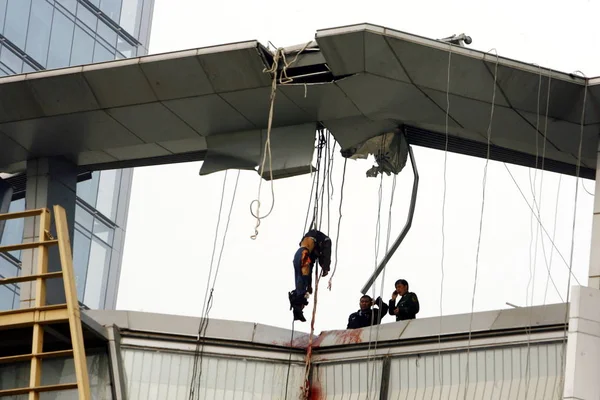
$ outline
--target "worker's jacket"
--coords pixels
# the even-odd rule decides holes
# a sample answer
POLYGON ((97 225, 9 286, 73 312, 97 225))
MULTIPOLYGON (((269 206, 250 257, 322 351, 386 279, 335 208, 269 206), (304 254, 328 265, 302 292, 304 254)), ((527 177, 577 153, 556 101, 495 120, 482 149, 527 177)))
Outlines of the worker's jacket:
POLYGON ((329 237, 323 233, 317 230, 311 230, 303 236, 299 246, 308 250, 310 259, 311 269, 317 259, 319 260, 319 264, 324 271, 329 271, 331 262, 331 241, 329 237))
POLYGON ((396 305, 394 305, 395 301, 392 299, 389 300, 389 315, 396 315, 396 321, 415 319, 416 315, 419 311, 420 307, 418 298, 416 294, 411 292, 407 292, 406 294, 402 296, 396 305), (398 314, 394 314, 394 311, 397 307, 399 310, 398 314))
POLYGON ((377 304, 378 308, 371 308, 364 311, 360 310, 350 315, 348 321, 347 329, 354 329, 367 327, 372 325, 376 325, 381 323, 381 319, 384 317, 388 310, 388 305, 380 300, 377 304))

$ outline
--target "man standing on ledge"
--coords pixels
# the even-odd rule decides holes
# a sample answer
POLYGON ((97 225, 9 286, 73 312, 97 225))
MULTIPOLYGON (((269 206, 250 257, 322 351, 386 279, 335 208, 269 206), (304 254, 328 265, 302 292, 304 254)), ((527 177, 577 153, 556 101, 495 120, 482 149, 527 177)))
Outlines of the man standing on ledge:
POLYGON ((417 295, 415 293, 409 292, 409 285, 407 281, 403 279, 399 279, 395 283, 396 290, 392 293, 392 297, 389 301, 389 315, 396 315, 396 321, 415 319, 420 307, 417 295), (399 294, 401 297, 397 304, 395 302, 399 294))
POLYGON ((360 299, 359 305, 360 307, 359 311, 353 313, 349 316, 347 329, 354 329, 367 327, 373 325, 377 325, 381 323, 381 319, 385 316, 388 310, 388 305, 379 297, 373 302, 372 298, 368 295, 363 295, 360 299), (372 305, 377 305, 378 308, 374 309, 372 305))
POLYGON ((317 259, 322 269, 322 276, 326 276, 330 270, 331 256, 331 241, 329 237, 320 231, 313 229, 306 233, 303 237, 300 243, 300 247, 296 252, 293 261, 295 281, 295 289, 288 293, 290 304, 290 309, 293 309, 294 320, 306 321, 303 314, 302 310, 308 303, 307 299, 313 291, 312 284, 312 270, 317 259))

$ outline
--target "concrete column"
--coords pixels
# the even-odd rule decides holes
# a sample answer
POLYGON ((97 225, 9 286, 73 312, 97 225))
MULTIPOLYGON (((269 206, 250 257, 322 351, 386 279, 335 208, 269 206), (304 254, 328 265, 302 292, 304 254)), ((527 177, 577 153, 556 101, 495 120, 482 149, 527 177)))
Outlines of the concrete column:
POLYGON ((600 174, 597 173, 600 171, 600 147, 599 149, 597 161, 595 192, 593 215, 592 232, 592 240, 589 270, 588 276, 589 276, 588 286, 593 288, 600 289, 600 174))
MULTIPOLYGON (((0 215, 8 212, 11 201, 12 200, 13 190, 12 186, 10 185, 1 178, 0 179, 0 215)), ((2 240, 2 236, 4 231, 5 221, 0 221, 0 241, 2 240)))
POLYGON ((575 286, 572 290, 569 318, 569 327, 566 354, 566 364, 564 380, 564 400, 595 400, 600 399, 600 381, 597 376, 600 369, 600 290, 594 288, 575 286))
MULTIPOLYGON (((77 170, 76 166, 64 158, 41 158, 28 161, 27 166, 26 209, 47 208, 51 210, 54 205, 61 205, 66 211, 71 247, 73 243, 76 196, 77 170)), ((47 304, 59 304, 65 302, 64 287, 61 279, 47 280, 47 304)), ((32 307, 35 294, 35 282, 22 283, 20 290, 21 308, 32 307)), ((23 242, 38 241, 39 218, 29 218, 25 220, 23 242)), ((37 268, 35 252, 25 250, 22 254, 22 275, 35 274, 37 268)), ((49 260, 48 269, 50 273, 61 269, 58 247, 53 245, 49 250, 49 260)), ((50 231, 55 237, 56 233, 53 218, 50 231)))

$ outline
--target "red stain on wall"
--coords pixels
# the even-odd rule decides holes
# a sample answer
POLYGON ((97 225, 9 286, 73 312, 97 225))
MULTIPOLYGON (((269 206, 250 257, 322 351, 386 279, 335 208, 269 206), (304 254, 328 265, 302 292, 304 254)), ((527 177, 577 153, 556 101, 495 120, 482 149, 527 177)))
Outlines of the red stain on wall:
POLYGON ((336 344, 353 344, 362 342, 361 337, 363 329, 349 329, 351 330, 336 331, 336 344))
POLYGON ((322 395, 321 388, 317 385, 313 385, 310 389, 309 398, 308 396, 309 400, 320 400, 323 398, 322 395))

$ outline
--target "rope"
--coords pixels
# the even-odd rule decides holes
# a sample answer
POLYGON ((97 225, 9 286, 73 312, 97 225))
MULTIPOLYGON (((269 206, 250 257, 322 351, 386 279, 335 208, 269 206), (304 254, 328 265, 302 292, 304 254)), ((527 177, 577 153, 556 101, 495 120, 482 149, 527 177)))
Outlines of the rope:
MULTIPOLYGON (((380 246, 381 226, 381 212, 383 184, 383 172, 380 177, 380 182, 378 190, 378 204, 375 234, 375 248, 374 271, 376 271, 378 264, 378 259, 380 246)), ((374 313, 371 313, 371 324, 369 328, 369 342, 368 347, 367 368, 367 372, 369 371, 371 364, 372 357, 371 352, 372 336, 374 317, 374 313)), ((369 398, 370 392, 370 386, 372 382, 372 376, 374 372, 374 366, 371 370, 371 378, 367 378, 367 399, 369 398)), ((372 287, 372 299, 375 299, 376 291, 376 287, 375 283, 372 287)), ((382 147, 384 142, 382 138, 382 147)))
MULTIPOLYGON (((548 287, 550 281, 552 278, 552 282, 562 302, 563 302, 562 296, 560 296, 560 293, 554 281, 551 276, 552 261, 554 253, 554 248, 551 248, 550 252, 550 256, 549 267, 547 264, 548 270, 548 275, 545 287, 544 297, 543 304, 545 305, 546 303, 548 287)), ((553 226, 553 232, 552 236, 551 241, 554 242, 555 238, 557 224, 556 224, 559 205, 560 187, 561 189, 562 174, 559 174, 559 180, 557 188, 554 217, 553 226)))
MULTIPOLYGON (((447 189, 447 160, 448 152, 449 130, 449 120, 450 98, 449 94, 451 70, 452 45, 449 44, 448 62, 447 71, 446 100, 445 125, 445 140, 444 155, 443 178, 442 211, 441 209, 441 239, 442 243, 441 250, 441 259, 440 268, 441 272, 440 289, 440 300, 439 307, 440 313, 439 324, 438 347, 438 360, 440 385, 442 388, 444 383, 443 376, 443 370, 441 348, 442 325, 443 307, 444 270, 445 254, 445 213, 447 189)), ((439 392, 439 399, 442 400, 442 389, 439 392)))
POLYGON ((469 377, 469 365, 470 347, 472 335, 472 324, 473 318, 475 297, 476 291, 479 262, 479 257, 482 233, 483 219, 485 204, 485 197, 487 176, 487 172, 490 156, 490 149, 492 126, 494 112, 497 83, 497 73, 499 61, 499 57, 496 50, 492 49, 496 52, 496 60, 494 72, 494 78, 490 117, 487 133, 487 145, 486 160, 484 168, 482 188, 482 198, 478 237, 475 264, 474 283, 473 288, 471 310, 469 326, 469 330, 467 352, 467 361, 465 379, 465 386, 464 399, 466 400, 468 391, 469 377))
MULTIPOLYGON (((558 250, 554 242, 554 238, 550 238, 550 236, 538 217, 535 213, 534 209, 529 203, 526 198, 524 194, 506 163, 503 163, 507 171, 511 177, 522 197, 528 206, 530 210, 538 221, 539 222, 543 232, 548 236, 553 247, 553 251, 555 248, 557 252, 562 258, 562 254, 558 250)), ((563 302, 562 297, 558 288, 550 274, 549 266, 547 266, 549 275, 549 279, 551 280, 558 295, 563 302)), ((574 278, 578 281, 575 275, 574 278)), ((564 262, 566 262, 563 257, 564 262)))
MULTIPOLYGON (((577 204, 579 188, 579 179, 581 163, 581 158, 583 138, 585 118, 585 111, 587 99, 588 81, 586 78, 585 82, 583 102, 581 115, 579 144, 576 165, 576 172, 575 189, 573 211, 573 220, 571 238, 571 245, 569 261, 569 276, 567 286, 566 304, 569 305, 571 279, 572 273, 574 250, 574 245, 577 210, 577 204)), ((565 307, 565 313, 564 330, 563 343, 561 355, 561 361, 563 370, 561 377, 561 388, 564 392, 564 379, 566 364, 565 356, 567 336, 567 328, 569 307, 565 307)), ((576 71, 582 74, 581 71, 576 71)))
POLYGON ((342 212, 343 194, 346 172, 347 158, 345 158, 344 161, 342 180, 340 192, 339 215, 336 234, 335 249, 335 259, 334 266, 331 277, 329 278, 328 285, 328 290, 331 291, 332 285, 332 281, 336 271, 338 263, 338 248, 340 233, 340 229, 342 217, 342 212))
MULTIPOLYGON (((325 153, 325 159, 324 162, 322 187, 320 196, 318 191, 321 159, 323 155, 323 148, 328 149, 327 144, 330 138, 330 134, 326 137, 321 129, 319 137, 319 141, 317 161, 317 175, 316 184, 317 190, 315 194, 315 206, 313 219, 313 223, 316 229, 322 230, 322 222, 323 214, 321 211, 318 227, 317 224, 317 216, 320 208, 322 211, 324 197, 325 187, 328 183, 328 177, 331 173, 330 166, 331 164, 328 159, 330 155, 328 150, 325 153)), ((310 384, 309 377, 311 369, 313 336, 314 332, 314 327, 318 302, 318 289, 322 272, 315 268, 315 281, 313 307, 310 327, 310 331, 305 360, 305 370, 303 387, 302 388, 303 398, 308 400, 310 393, 310 384)))
POLYGON ((220 223, 226 185, 227 179, 227 170, 225 173, 222 190, 214 242, 209 271, 201 320, 199 325, 197 342, 194 357, 194 362, 190 387, 189 399, 193 400, 196 393, 196 388, 194 384, 197 378, 197 388, 199 397, 202 370, 202 366, 204 342, 201 338, 205 335, 209 320, 209 313, 212 307, 213 301, 213 295, 218 275, 220 269, 221 261, 225 245, 233 208, 235 201, 240 174, 241 170, 238 170, 231 202, 218 259, 212 284, 209 295, 208 289, 210 285, 210 281, 212 274, 214 260, 217 244, 217 240, 220 223))
MULTIPOLYGON (((388 214, 388 221, 386 243, 386 252, 390 251, 389 250, 391 236, 392 216, 392 210, 396 189, 397 175, 393 174, 392 185, 390 200, 390 204, 388 214)), ((375 356, 377 352, 378 339, 381 325, 381 318, 383 318, 380 313, 380 319, 377 324, 375 342, 373 353, 375 356)), ((384 268, 382 275, 382 280, 381 284, 380 295, 382 295, 385 287, 385 282, 386 272, 387 268, 384 268)), ((371 380, 373 380, 374 368, 371 376, 371 380)))
POLYGON ((294 328, 295 322, 293 319, 292 321, 291 337, 290 342, 290 350, 288 362, 288 366, 286 380, 285 391, 284 400, 287 400, 288 396, 289 378, 291 366, 292 353, 293 349, 294 328))
POLYGON ((263 154, 259 176, 259 181, 257 198, 250 203, 250 213, 256 219, 255 230, 254 234, 250 236, 252 240, 256 240, 259 233, 258 230, 262 220, 268 217, 273 211, 275 200, 272 165, 271 142, 271 134, 275 100, 277 91, 278 69, 280 60, 284 62, 279 82, 282 85, 291 83, 294 79, 287 77, 287 69, 296 62, 299 56, 308 46, 311 42, 307 42, 304 46, 296 55, 294 59, 289 63, 287 62, 283 48, 278 48, 275 52, 271 68, 264 68, 263 73, 271 73, 273 76, 271 84, 270 103, 267 128, 267 135, 264 146, 263 154), (269 210, 264 216, 260 217, 260 209, 261 205, 260 196, 262 184, 264 177, 264 171, 267 155, 269 163, 269 172, 272 202, 269 210), (251 209, 256 202, 256 213, 251 209))
POLYGON ((582 178, 580 178, 581 180, 581 185, 585 192, 590 195, 593 196, 594 196, 594 193, 593 193, 586 188, 584 182, 586 181, 582 178))

